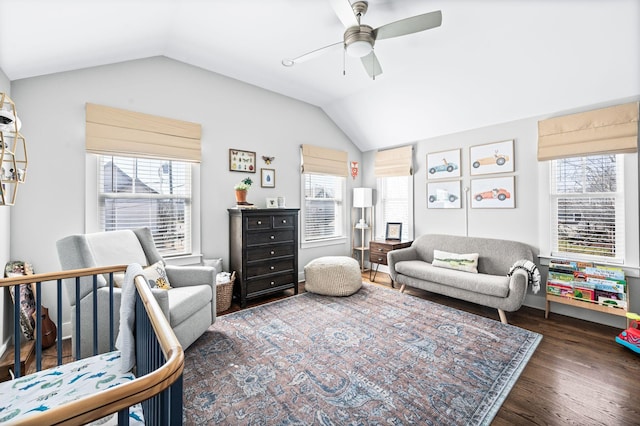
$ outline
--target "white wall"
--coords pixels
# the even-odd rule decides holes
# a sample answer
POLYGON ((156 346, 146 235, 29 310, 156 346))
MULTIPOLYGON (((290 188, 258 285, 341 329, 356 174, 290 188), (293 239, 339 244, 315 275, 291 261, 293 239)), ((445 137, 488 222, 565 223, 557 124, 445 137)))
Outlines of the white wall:
MULTIPOLYGON (((195 67, 162 57, 156 57, 117 64, 15 81, 11 85, 14 100, 18 103, 29 150, 29 179, 21 189, 19 203, 15 206, 11 226, 12 233, 11 252, 15 258, 30 260, 37 272, 60 270, 54 243, 62 237, 85 231, 85 103, 88 102, 200 123, 202 128, 201 199, 201 246, 204 257, 223 257, 228 266, 228 217, 226 209, 235 206, 233 185, 249 175, 254 181, 247 200, 264 208, 266 197, 286 196, 287 207, 300 207, 299 145, 304 143, 346 150, 350 160, 360 161, 361 153, 332 121, 317 107, 195 67), (266 167, 276 169, 276 189, 260 188, 260 173, 251 174, 228 171, 228 152, 230 148, 255 151, 257 155, 257 168, 266 167), (261 155, 275 156, 275 160, 269 167, 264 164, 261 155)), ((300 250, 299 263, 301 268, 312 258, 326 254, 349 254, 349 242, 336 246, 300 250)), ((350 187, 359 186, 359 180, 348 179, 350 187)), ((44 294, 45 303, 54 293, 44 294)))
MULTIPOLYGON (((468 229, 469 236, 516 240, 528 244, 536 255, 549 256, 549 242, 548 163, 537 161, 537 123, 540 119, 634 101, 638 98, 627 98, 598 105, 580 106, 570 111, 554 112, 542 117, 534 117, 415 142, 414 200, 415 235, 434 233, 465 235, 468 229), (463 200, 462 209, 427 209, 427 183, 426 158, 429 153, 461 148, 462 160, 462 187, 470 187, 469 147, 493 142, 514 139, 515 172, 496 175, 473 176, 478 178, 515 175, 515 209, 466 209, 469 200, 463 200)), ((639 267, 638 208, 638 155, 628 153, 625 157, 626 209, 626 238, 627 266, 639 267)), ((622 318, 552 303, 552 311, 619 327, 626 323, 622 318)), ((367 172, 362 185, 375 187, 375 178, 372 174, 375 152, 363 153, 363 167, 367 172)), ((631 277, 629 281, 632 309, 637 311, 640 306, 640 279, 631 277)), ((535 296, 530 290, 524 304, 544 310, 545 299, 543 290, 535 296)), ((542 267, 543 278, 546 278, 546 268, 542 267)), ((631 269, 631 273, 637 274, 637 269, 631 269)))
MULTIPOLYGON (((0 266, 2 269, 0 276, 4 278, 4 265, 11 259, 10 252, 10 217, 11 207, 5 206, 0 206, 0 266)), ((11 319, 11 299, 9 295, 8 290, 0 289, 0 357, 4 350, 10 335, 11 335, 10 328, 12 324, 11 319)), ((4 73, 0 68, 0 92, 6 93, 10 95, 10 82, 4 73)))

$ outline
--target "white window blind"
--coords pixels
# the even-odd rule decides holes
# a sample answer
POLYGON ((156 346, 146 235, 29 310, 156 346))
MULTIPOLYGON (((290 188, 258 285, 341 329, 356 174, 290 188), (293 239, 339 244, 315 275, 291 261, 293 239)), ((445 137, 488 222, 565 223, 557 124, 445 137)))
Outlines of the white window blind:
POLYGON ((551 233, 552 255, 582 257, 590 259, 620 263, 624 262, 624 204, 623 159, 622 155, 609 154, 592 156, 564 158, 552 161, 551 191, 552 225, 551 233))
POLYGON ((344 210, 345 178, 337 176, 303 173, 304 185, 304 208, 303 241, 308 242, 344 237, 344 210))
POLYGON ((384 238, 386 230, 386 223, 391 222, 400 222, 403 224, 402 229, 402 240, 409 240, 413 238, 413 176, 391 176, 377 178, 377 186, 378 198, 376 215, 377 219, 377 238, 384 238))
POLYGON ((191 166, 188 162, 144 158, 122 157, 100 155, 98 187, 99 219, 101 230, 106 231, 147 227, 151 229, 156 246, 163 256, 191 254, 191 166))

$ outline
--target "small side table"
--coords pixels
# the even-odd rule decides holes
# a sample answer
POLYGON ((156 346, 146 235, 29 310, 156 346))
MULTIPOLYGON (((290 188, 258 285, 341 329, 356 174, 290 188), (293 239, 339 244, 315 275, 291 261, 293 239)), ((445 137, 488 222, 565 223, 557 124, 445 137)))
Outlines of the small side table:
MULTIPOLYGON (((371 265, 370 272, 370 281, 374 282, 380 265, 388 265, 387 258, 387 253, 394 250, 410 247, 413 241, 387 240, 372 240, 369 245, 369 260, 371 265), (374 272, 373 264, 377 264, 374 272), (372 276, 372 271, 373 273, 373 279, 372 276)), ((391 282, 392 289, 394 286, 393 279, 391 282)))

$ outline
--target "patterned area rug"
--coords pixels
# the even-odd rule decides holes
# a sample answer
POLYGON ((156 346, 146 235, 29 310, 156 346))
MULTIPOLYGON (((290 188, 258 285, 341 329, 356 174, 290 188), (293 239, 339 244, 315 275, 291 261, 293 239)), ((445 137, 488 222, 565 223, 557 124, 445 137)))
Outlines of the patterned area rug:
POLYGON ((539 334, 373 285, 365 284, 359 292, 349 297, 328 297, 307 293, 219 317, 214 325, 186 351, 184 375, 184 424, 304 425, 381 424, 397 425, 410 424, 489 424, 540 342, 539 334))

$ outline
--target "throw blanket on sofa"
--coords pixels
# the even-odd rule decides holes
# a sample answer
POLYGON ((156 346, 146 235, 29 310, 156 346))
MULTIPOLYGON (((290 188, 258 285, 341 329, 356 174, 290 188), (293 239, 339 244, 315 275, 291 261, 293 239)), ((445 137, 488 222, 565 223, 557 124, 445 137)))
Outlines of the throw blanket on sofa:
POLYGON ((528 278, 528 282, 532 287, 533 292, 537 294, 540 289, 540 280, 541 280, 539 271, 536 265, 532 262, 528 260, 523 259, 515 262, 510 269, 508 276, 511 276, 516 270, 521 269, 527 272, 528 278))

